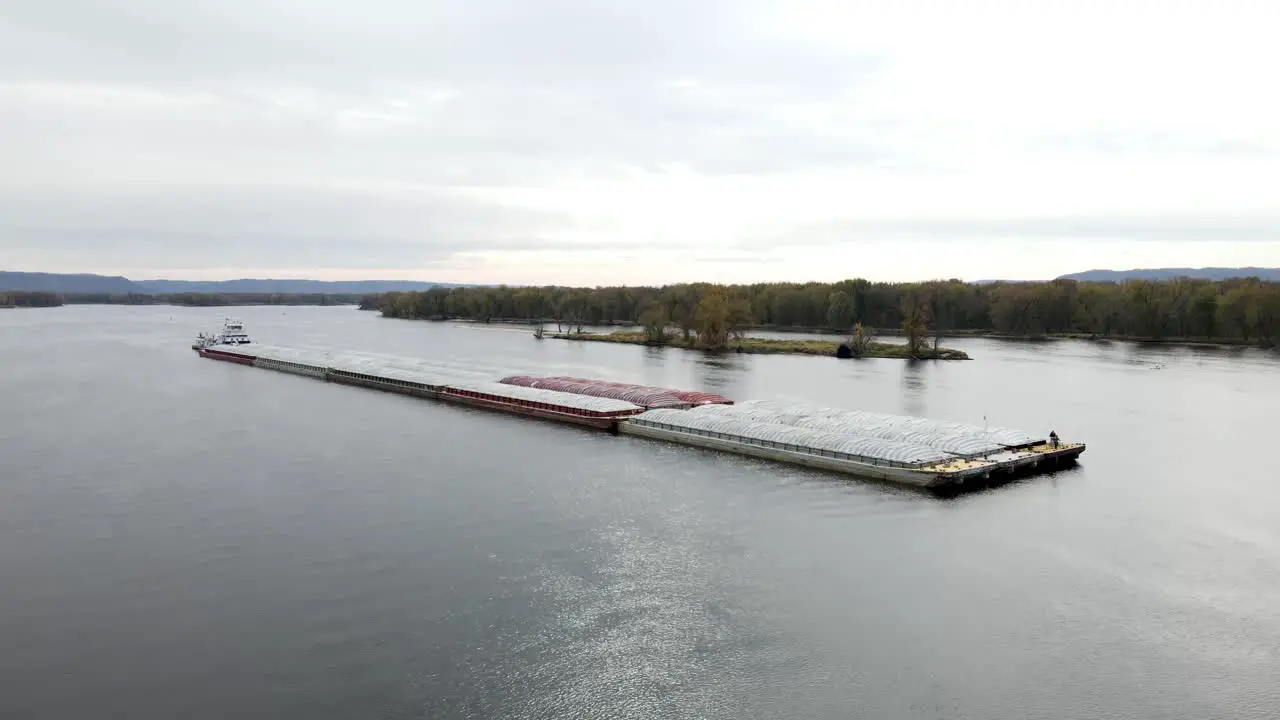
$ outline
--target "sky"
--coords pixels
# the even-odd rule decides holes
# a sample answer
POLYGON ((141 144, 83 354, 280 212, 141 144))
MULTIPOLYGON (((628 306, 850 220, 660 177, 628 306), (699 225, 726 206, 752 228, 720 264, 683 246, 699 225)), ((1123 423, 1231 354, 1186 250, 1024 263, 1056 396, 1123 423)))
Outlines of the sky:
POLYGON ((1280 9, 1265 1, 996 1, 719 0, 7 0, 0 2, 0 269, 121 274, 135 279, 273 277, 582 285, 833 280, 1042 279, 1088 268, 1280 265, 1280 95, 1275 90, 1280 9))

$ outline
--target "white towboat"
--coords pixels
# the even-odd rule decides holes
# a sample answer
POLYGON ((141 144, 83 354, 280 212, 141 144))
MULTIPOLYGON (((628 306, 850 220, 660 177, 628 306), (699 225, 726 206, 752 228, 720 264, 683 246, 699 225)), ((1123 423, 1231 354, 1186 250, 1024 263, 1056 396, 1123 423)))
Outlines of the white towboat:
POLYGON ((226 317, 221 333, 199 333, 192 347, 197 350, 210 347, 214 345, 236 345, 251 344, 251 339, 244 329, 242 322, 226 317))

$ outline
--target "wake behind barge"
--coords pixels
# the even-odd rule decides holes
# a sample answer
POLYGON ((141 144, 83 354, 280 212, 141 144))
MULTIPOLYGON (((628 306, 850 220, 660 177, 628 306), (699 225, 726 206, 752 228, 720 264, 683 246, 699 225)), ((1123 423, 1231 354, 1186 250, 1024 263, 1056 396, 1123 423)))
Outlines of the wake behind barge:
POLYGON ((252 344, 240 324, 230 320, 220 335, 201 335, 191 347, 202 357, 336 382, 584 426, 619 433, 811 467, 949 493, 1072 466, 1087 447, 1082 443, 1066 443, 1006 428, 994 428, 928 419, 768 401, 736 403, 720 395, 569 377, 510 376, 498 380, 460 364, 252 344))

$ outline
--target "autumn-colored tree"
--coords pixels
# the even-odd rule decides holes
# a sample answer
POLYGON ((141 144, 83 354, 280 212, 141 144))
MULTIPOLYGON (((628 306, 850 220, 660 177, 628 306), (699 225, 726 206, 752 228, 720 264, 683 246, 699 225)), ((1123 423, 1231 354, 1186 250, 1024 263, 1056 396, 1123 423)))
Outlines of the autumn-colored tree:
POLYGON ((712 350, 727 347, 730 334, 730 305, 726 289, 722 286, 712 286, 705 289, 696 310, 695 319, 699 345, 712 350))
POLYGON ((863 357, 875 339, 875 334, 874 329, 861 323, 856 323, 849 339, 846 344, 849 347, 851 356, 855 358, 863 357))

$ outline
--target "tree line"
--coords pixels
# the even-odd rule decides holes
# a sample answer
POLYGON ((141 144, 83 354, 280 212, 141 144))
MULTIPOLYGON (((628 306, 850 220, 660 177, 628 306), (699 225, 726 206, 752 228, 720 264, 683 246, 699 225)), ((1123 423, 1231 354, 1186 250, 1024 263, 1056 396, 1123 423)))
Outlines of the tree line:
POLYGON ((393 318, 543 321, 578 328, 589 325, 639 325, 656 332, 671 329, 687 338, 708 329, 716 340, 748 328, 848 332, 856 325, 909 336, 934 335, 934 342, 948 334, 994 333, 1025 337, 1074 335, 1127 339, 1233 341, 1272 347, 1280 342, 1280 284, 1249 278, 1215 281, 1182 278, 1166 281, 1131 280, 1123 283, 1058 281, 973 284, 954 279, 915 283, 873 283, 859 278, 832 283, 778 283, 743 285, 683 284, 658 287, 489 287, 435 288, 420 292, 394 292, 363 297, 359 306, 393 318))
POLYGON ((55 307, 62 304, 62 300, 58 293, 37 291, 0 291, 0 307, 55 307))

